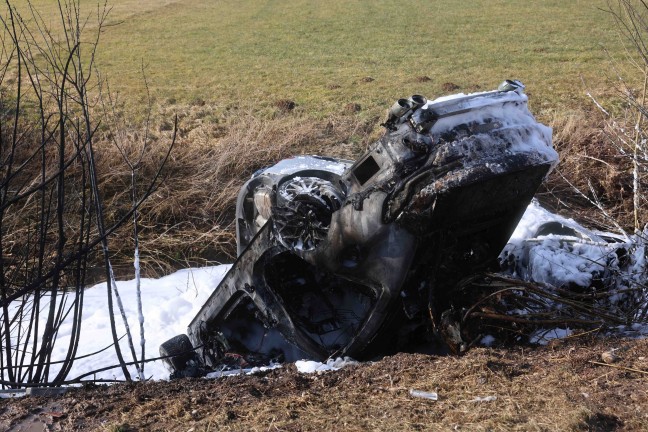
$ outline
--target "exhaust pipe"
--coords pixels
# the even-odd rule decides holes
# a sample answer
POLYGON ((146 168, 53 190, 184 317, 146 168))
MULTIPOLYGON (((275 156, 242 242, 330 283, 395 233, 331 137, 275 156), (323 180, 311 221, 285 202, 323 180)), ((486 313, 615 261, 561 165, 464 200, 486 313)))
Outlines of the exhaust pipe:
POLYGON ((498 86, 498 91, 504 92, 513 91, 521 92, 524 91, 525 87, 519 80, 512 80, 508 79, 504 81, 498 86))
POLYGON ((382 125, 391 130, 395 130, 395 125, 399 123, 399 121, 408 115, 413 113, 427 103, 427 98, 421 95, 413 95, 407 99, 401 98, 396 101, 389 110, 387 121, 382 125))
POLYGON ((412 111, 415 111, 426 104, 427 102, 427 98, 421 95, 415 94, 410 97, 409 100, 412 104, 412 111))
POLYGON ((396 101, 392 106, 389 111, 389 118, 400 118, 413 108, 414 105, 412 101, 408 99, 401 98, 396 101))
POLYGON ((381 125, 385 127, 390 130, 396 130, 396 125, 405 115, 411 111, 414 105, 413 102, 408 99, 401 98, 396 101, 389 110, 387 120, 381 125))

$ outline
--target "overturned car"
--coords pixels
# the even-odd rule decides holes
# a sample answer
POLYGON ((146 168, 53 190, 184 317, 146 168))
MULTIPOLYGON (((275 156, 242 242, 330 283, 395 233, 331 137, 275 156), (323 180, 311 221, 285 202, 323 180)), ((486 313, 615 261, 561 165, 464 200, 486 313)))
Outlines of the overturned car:
POLYGON ((178 335, 160 346, 161 356, 167 356, 177 377, 226 364, 233 358, 252 364, 346 355, 361 359, 391 352, 436 338, 452 338, 452 288, 463 277, 498 266, 497 258, 537 189, 558 159, 551 142, 551 129, 535 121, 528 109, 522 83, 507 79, 496 91, 446 97, 431 101, 420 95, 398 100, 388 112, 385 135, 355 162, 314 156, 294 157, 255 173, 240 191, 236 211, 238 259, 189 326, 187 335, 178 335))

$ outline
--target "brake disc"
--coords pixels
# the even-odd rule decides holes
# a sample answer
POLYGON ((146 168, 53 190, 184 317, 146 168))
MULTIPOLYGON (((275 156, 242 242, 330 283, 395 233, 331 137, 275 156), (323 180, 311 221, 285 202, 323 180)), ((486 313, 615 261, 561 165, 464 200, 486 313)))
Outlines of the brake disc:
POLYGON ((295 177, 280 185, 277 192, 277 203, 274 212, 275 230, 281 243, 292 250, 314 250, 320 242, 326 238, 333 212, 339 209, 343 200, 343 194, 330 182, 317 177, 295 177))

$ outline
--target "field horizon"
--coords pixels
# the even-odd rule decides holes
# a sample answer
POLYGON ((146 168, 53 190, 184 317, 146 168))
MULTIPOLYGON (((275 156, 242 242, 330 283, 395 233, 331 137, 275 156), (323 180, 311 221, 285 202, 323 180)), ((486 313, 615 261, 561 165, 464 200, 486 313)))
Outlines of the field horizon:
MULTIPOLYGON (((582 107, 590 102, 585 92, 608 94, 612 61, 623 47, 606 1, 543 1, 530 6, 521 0, 507 1, 471 0, 467 2, 409 0, 397 3, 381 0, 370 2, 364 0, 317 2, 309 0, 277 1, 189 0, 113 0, 107 3, 110 10, 103 28, 97 58, 98 69, 111 81, 111 88, 135 112, 147 101, 142 69, 150 92, 158 106, 210 103, 223 111, 245 105, 267 113, 279 100, 294 100, 297 111, 318 118, 340 112, 347 103, 360 104, 360 115, 381 115, 394 99, 412 94, 424 94, 430 99, 450 93, 492 90, 504 79, 518 79, 527 85, 532 110, 541 117, 582 107)), ((54 4, 43 0, 32 2, 55 30, 60 27, 54 4)), ((86 33, 91 35, 96 24, 97 3, 83 0, 80 15, 87 18, 86 33)), ((11 2, 20 11, 27 11, 26 0, 11 2)))

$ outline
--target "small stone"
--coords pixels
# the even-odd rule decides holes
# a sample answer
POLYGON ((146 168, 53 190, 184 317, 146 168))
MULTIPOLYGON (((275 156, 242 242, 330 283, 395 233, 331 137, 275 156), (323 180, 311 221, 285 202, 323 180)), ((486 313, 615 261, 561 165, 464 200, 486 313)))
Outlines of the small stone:
POLYGON ((601 359, 602 359, 604 363, 611 364, 616 362, 619 360, 619 356, 615 354, 613 350, 608 351, 604 352, 601 355, 601 359))

